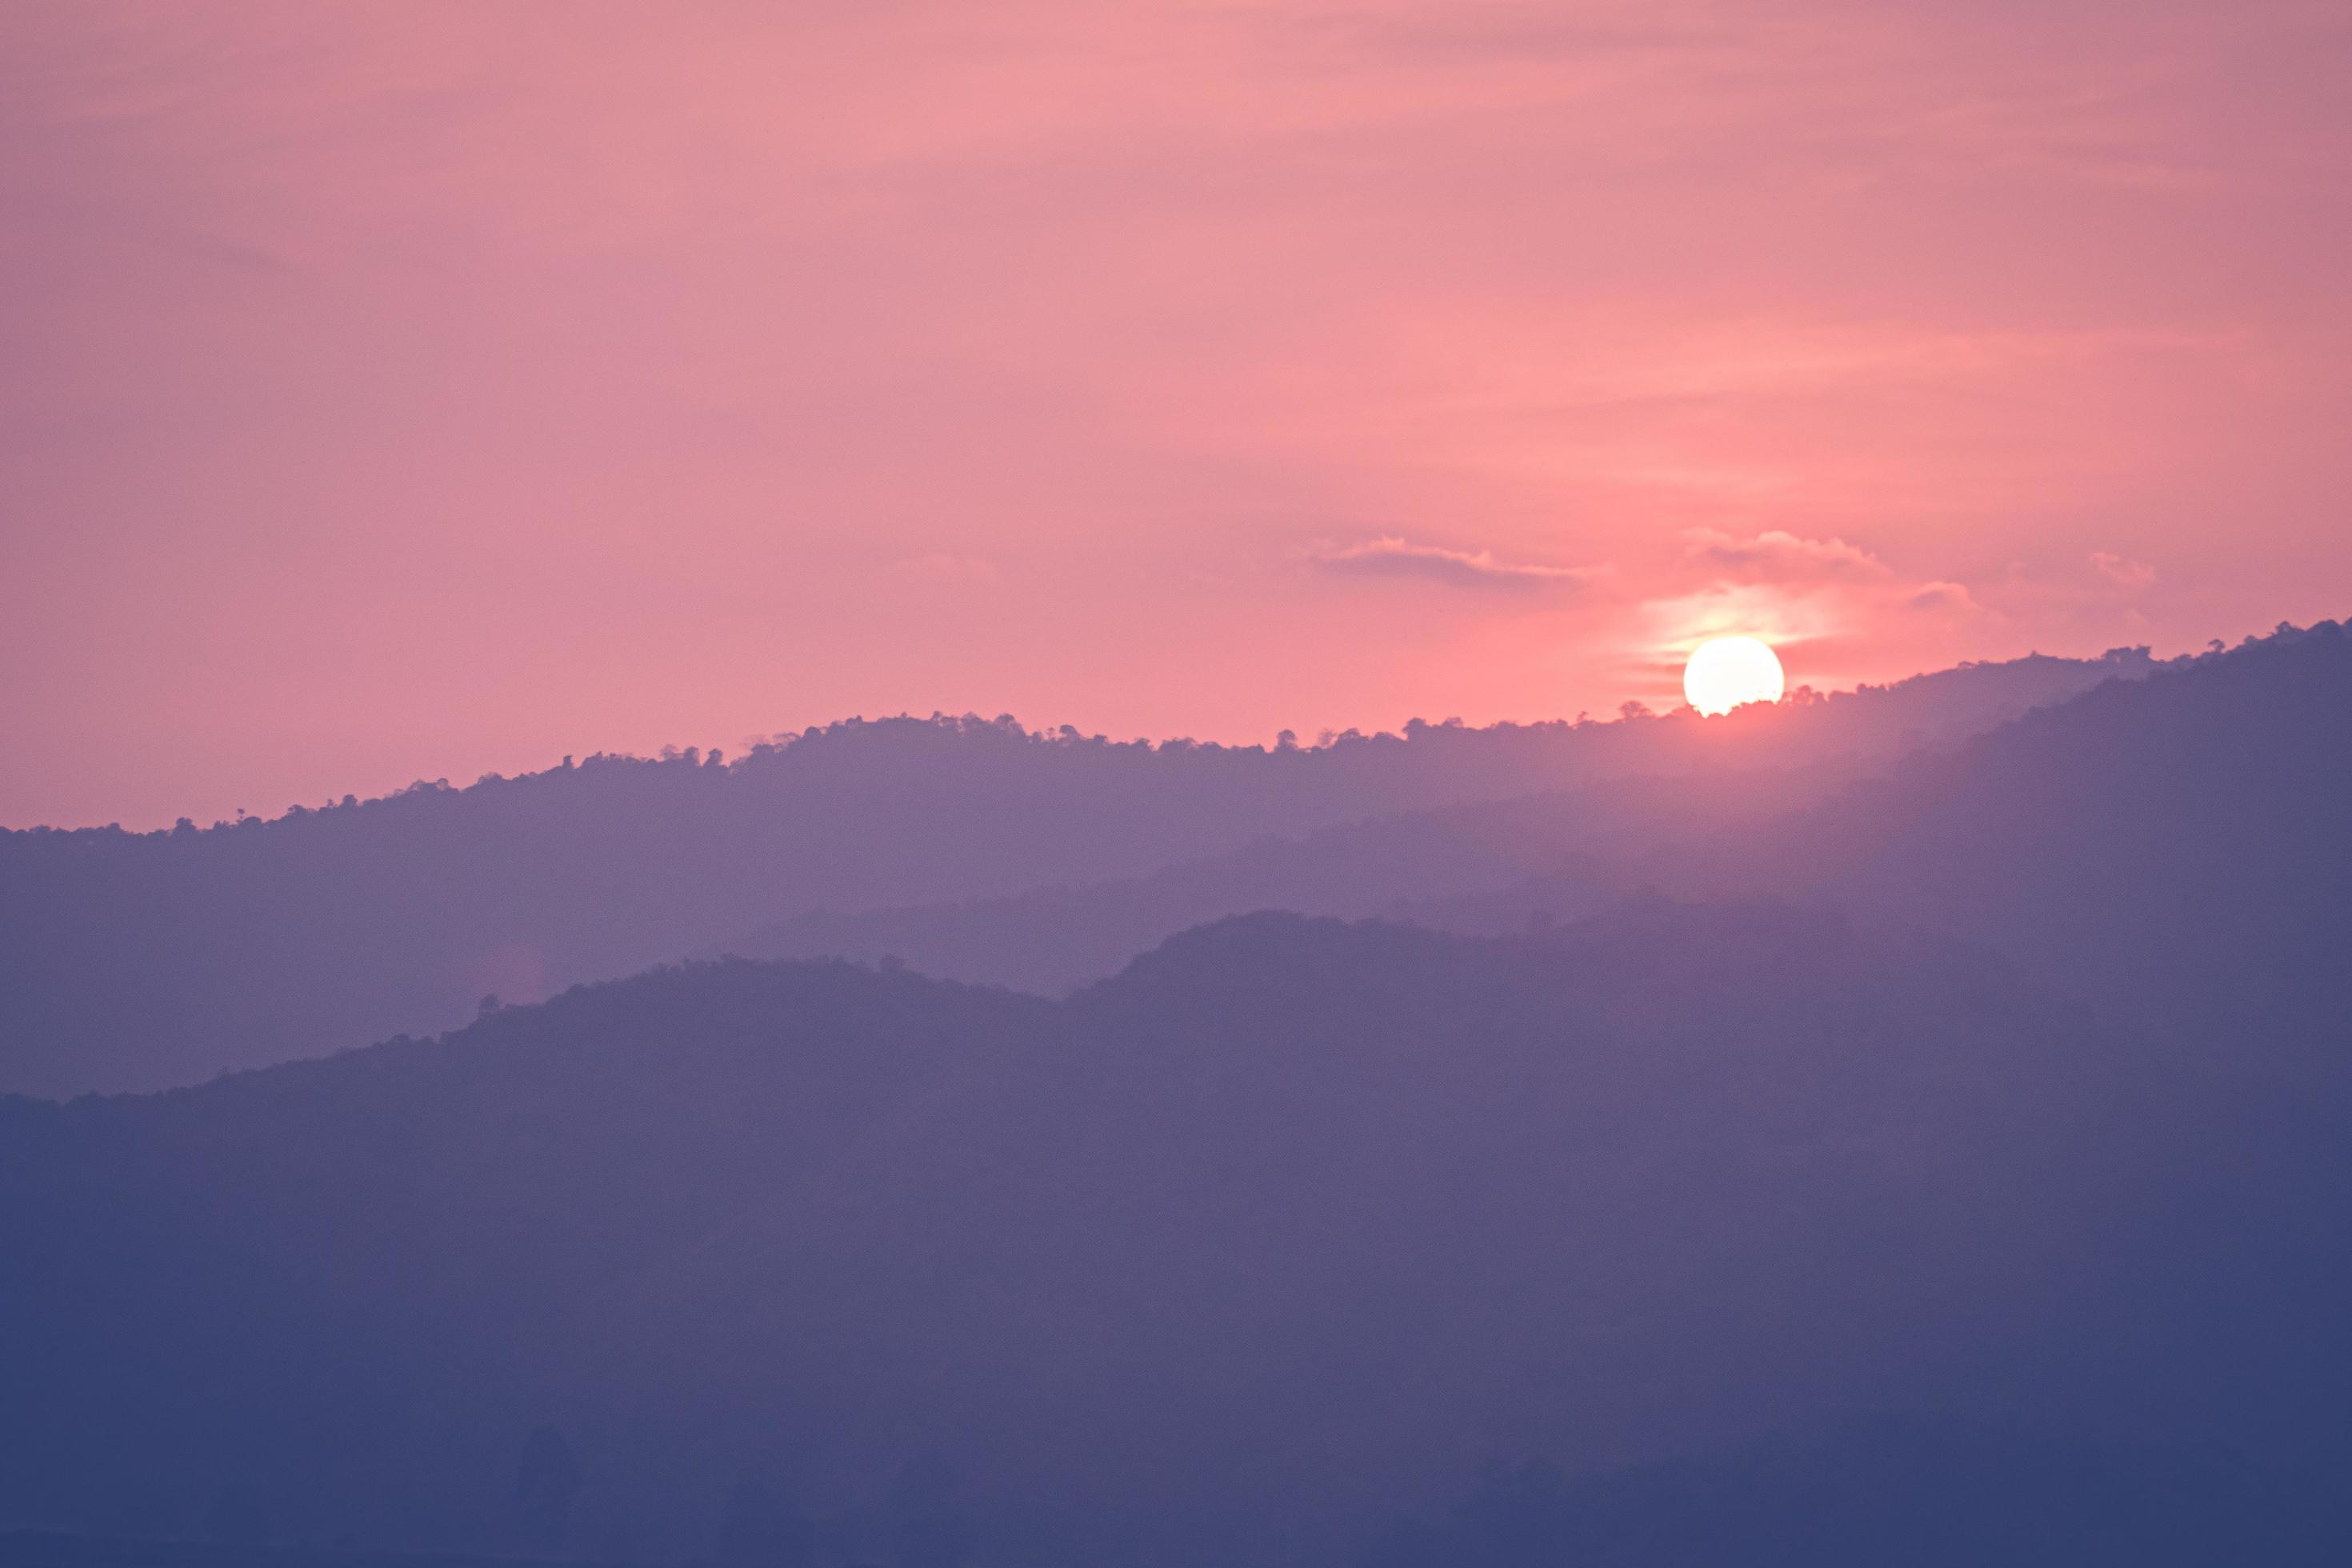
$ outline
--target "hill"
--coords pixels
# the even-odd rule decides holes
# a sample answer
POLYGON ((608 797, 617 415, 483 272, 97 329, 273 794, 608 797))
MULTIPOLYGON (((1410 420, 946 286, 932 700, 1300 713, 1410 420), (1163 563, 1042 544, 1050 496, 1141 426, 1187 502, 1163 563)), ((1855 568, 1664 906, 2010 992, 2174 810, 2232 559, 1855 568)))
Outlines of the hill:
MULTIPOLYGON (((1595 912, 1612 902, 1638 857, 1685 837, 1773 818, 1816 799, 1847 776, 1842 766, 1763 773, 1721 766, 1675 776, 1614 779, 1567 791, 1377 817, 1294 838, 1266 838, 1220 856, 1184 862, 1140 878, 1031 890, 1004 898, 848 913, 820 911, 773 925, 724 949, 728 954, 766 959, 843 957, 867 962, 898 961, 926 973, 1057 995, 1105 978, 1179 931, 1234 915, 1271 909, 1352 919, 1391 915, 1428 923, 1447 900, 1514 888, 1534 871, 1555 886, 1549 908, 1556 918, 1595 912)), ((1524 928, 1524 914, 1504 930, 1524 928)))
MULTIPOLYGON (((1762 1561, 1871 1562, 1923 1551, 1920 1522, 1962 1508, 2006 1562, 2129 1551, 2157 1562, 2318 1561, 2345 1535, 2330 1478, 2352 1458, 2352 1367, 2336 1343, 2352 1302, 2352 1065, 2342 1052, 2352 641, 2327 624, 2100 688, 1862 783, 1820 784, 1839 768, 1693 771, 1386 817, 1129 882, 967 909, 1032 939, 1265 885, 1362 901, 1471 884, 1418 907, 1430 926, 1255 912, 1193 927, 1059 1000, 844 962, 698 962, 486 1013, 467 1027, 150 1095, 0 1102, 0 1343, 1 1520, 119 1534, 191 1529, 236 1498, 256 1537, 666 1558, 716 1550, 741 1497, 772 1495, 799 1563, 1326 1563, 1544 1560, 1569 1536, 1636 1563, 1633 1543, 1753 1540, 1762 1561), (1838 1422, 1864 1410, 1940 1412, 1971 1436, 1881 1444, 1900 1505, 1874 1512, 1838 1422), (1549 1456, 1562 1479, 1521 1467, 1448 1509, 1494 1456, 1549 1456), (2082 1480, 2063 1517, 2029 1479, 2053 1467, 2082 1480), (1795 1458, 1755 1459, 1770 1433, 1800 1433, 1795 1458), (1766 820, 1748 808, 1785 784, 1794 809, 1766 820), (516 1479, 571 1475, 557 1506, 516 1479)), ((1654 722, 1677 738, 1780 733, 1734 725, 1654 722)))
POLYGON ((1361 1568, 1548 1568, 1570 1561, 1630 1568, 1738 1563, 1744 1568, 1877 1568, 1898 1563, 1923 1568, 2074 1568, 2085 1563, 2134 1563, 2145 1568, 2196 1568, 2256 1561, 2274 1568, 2340 1563, 2352 1546, 2352 1518, 2324 1468, 2260 1468, 2209 1446, 2150 1447, 2014 1424, 1994 1426, 1885 1416, 1845 1422, 1815 1437, 1777 1440, 1675 1461, 1574 1477, 1540 1461, 1490 1467, 1477 1488, 1435 1521, 1402 1520, 1364 1553, 1361 1568))
POLYGON ((992 1561, 1291 1562, 1328 1557, 1402 1501, 1435 1502, 1491 1452, 1548 1452, 1578 1468, 1690 1450, 1853 1409, 2038 1403, 2152 1432, 2308 1443, 2348 1392, 2310 1361, 2346 1301, 2339 1246, 2289 1222, 2239 1224, 2293 1184, 2305 1215, 2346 1194, 2337 1165, 2249 1153, 2286 1115, 2262 1081, 2106 1026, 1970 952, 1865 939, 1832 916, 1646 902, 1535 938, 1481 942, 1403 927, 1259 915, 1194 931, 1062 1004, 834 963, 691 965, 497 1013, 463 1030, 151 1096, 0 1106, 0 1240, 24 1289, 0 1299, 5 1362, 0 1511, 30 1522, 116 1529, 127 1507, 185 1521, 236 1488, 281 1532, 438 1547, 517 1544, 516 1455, 541 1425, 562 1431, 583 1479, 560 1539, 572 1551, 699 1550, 736 1476, 774 1468, 848 1553, 931 1452, 962 1477, 952 1511, 992 1561), (2228 1294, 2196 1286, 2220 1262, 2236 1268, 2228 1294))
POLYGON ((2168 666, 2145 680, 2113 682, 1947 748, 1914 752, 1860 780, 1832 764, 1767 773, 1717 767, 1349 825, 1297 840, 1266 842, 1135 879, 938 907, 798 917, 733 946, 759 956, 897 956, 929 973, 1055 992, 1097 977, 1183 926, 1265 906, 1353 917, 1381 915, 1479 935, 1516 932, 1533 921, 1593 913, 1628 889, 1654 885, 1703 900, 1782 897, 1850 912, 1871 924, 1930 930, 2006 952, 2052 985, 2152 1023, 2291 1028, 2310 1037, 2352 1010, 2352 969, 2340 962, 2341 936, 2352 924, 2352 644, 2332 622, 2168 666))
POLYGON ((1737 897, 1768 890, 1847 910, 1869 923, 1927 927, 2004 952, 2052 985, 2136 1019, 2210 1032, 2286 1031, 2306 1039, 2337 1041, 2352 1002, 2352 968, 2342 956, 2352 921, 2352 637, 2329 621, 2179 664, 2140 682, 2114 682, 1969 742, 1949 757, 1900 763, 1888 778, 1863 782, 1772 826, 1678 847, 1653 873, 1692 892, 1737 897))
POLYGON ((114 830, 0 832, 0 1089, 54 1094, 163 1086, 462 1022, 486 993, 520 1001, 731 942, 794 917, 1003 898, 1035 888, 1108 882, 1365 817, 1564 789, 1609 777, 1879 761, 1911 745, 1975 730, 2109 678, 2147 672, 2145 649, 2095 660, 2034 659, 1969 668, 1711 726, 1670 720, 1468 729, 1414 723, 1402 737, 1346 735, 1312 748, 1128 743, 973 719, 845 723, 761 747, 731 762, 691 752, 655 761, 609 757, 456 790, 438 781, 383 799, 142 836, 114 830))

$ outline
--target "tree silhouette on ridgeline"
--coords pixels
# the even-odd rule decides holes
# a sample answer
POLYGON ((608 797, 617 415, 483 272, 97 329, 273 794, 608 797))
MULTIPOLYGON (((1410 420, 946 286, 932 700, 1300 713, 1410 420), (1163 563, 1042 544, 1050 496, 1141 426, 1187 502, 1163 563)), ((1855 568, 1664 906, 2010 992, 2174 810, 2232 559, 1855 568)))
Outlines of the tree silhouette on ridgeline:
POLYGON ((384 798, 139 836, 114 829, 0 831, 0 1089, 44 1093, 154 1088, 462 1022, 487 992, 515 1002, 733 942, 794 917, 1006 897, 1036 888, 1107 882, 1358 819, 1645 774, 1800 766, 1891 755, 1915 743, 1972 732, 2112 677, 2146 674, 2145 649, 2095 660, 2032 659, 1958 668, 1884 689, 1708 721, 1465 726, 1412 722, 1401 736, 1339 735, 1311 748, 1126 742, 970 717, 848 721, 758 746, 732 760, 690 749, 653 760, 607 756, 457 789, 438 779, 384 798))

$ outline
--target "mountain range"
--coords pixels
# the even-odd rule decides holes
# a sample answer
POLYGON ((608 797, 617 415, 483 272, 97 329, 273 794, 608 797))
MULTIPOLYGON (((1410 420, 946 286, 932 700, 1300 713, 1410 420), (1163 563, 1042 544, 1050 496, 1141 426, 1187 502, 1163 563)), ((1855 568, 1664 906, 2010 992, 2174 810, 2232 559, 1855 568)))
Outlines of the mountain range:
MULTIPOLYGON (((668 930, 672 952, 852 951, 866 958, 708 956, 478 1011, 470 1024, 151 1093, 1 1100, 0 1520, 128 1534, 202 1531, 639 1560, 1319 1564, 1973 1561, 2333 1562, 2346 1542, 2352 1371, 2335 1346, 2352 1300, 2352 1076, 2345 1054, 2352 639, 2327 623, 2030 700, 2008 666, 1958 672, 1983 701, 1952 729, 1903 740, 1918 692, 1738 713, 1247 752, 1119 748, 944 723, 798 742, 758 765, 813 769, 837 746, 934 756, 872 820, 896 823, 1002 787, 1030 827, 933 868, 918 837, 827 932, 816 872, 761 926, 730 892, 668 930), (1079 813, 1047 782, 1097 770, 1166 790, 1151 837, 1079 813)), ((321 814, 357 825, 459 823, 489 847, 537 801, 635 786, 732 802, 758 770, 684 761, 596 767, 321 814)), ((153 857, 244 854, 331 882, 346 828, 314 817, 162 838, 17 835, 11 856, 92 856, 127 900, 153 857)), ((655 850, 616 854, 562 885, 588 900, 655 850)), ((631 906, 649 931, 703 859, 631 906)), ((821 867, 817 813, 770 838, 821 867)), ((520 848, 481 857, 554 909, 520 848)), ((557 860, 588 810, 529 845, 557 860)), ((138 1018, 85 984, 110 1029, 138 1018)))
MULTIPOLYGON (((863 948, 870 914, 1142 878, 1370 818, 1632 780, 1763 770, 1841 779, 2154 665, 2145 649, 2117 649, 2099 660, 2030 659, 1971 667, 1702 724, 1691 717, 1474 728, 1414 721, 1402 736, 1339 735, 1309 748, 1123 742, 977 718, 852 721, 757 745, 733 761, 695 750, 651 760, 607 756, 456 789, 436 779, 388 797, 140 835, 118 829, 0 831, 0 1090, 46 1094, 159 1088, 464 1022, 487 994, 520 1002, 690 955, 738 949, 826 952, 863 948)), ((1032 958, 1014 980, 1056 986, 1099 976, 1185 923, 1254 908, 1267 888, 1244 880, 1196 890, 1085 954, 1032 958)))

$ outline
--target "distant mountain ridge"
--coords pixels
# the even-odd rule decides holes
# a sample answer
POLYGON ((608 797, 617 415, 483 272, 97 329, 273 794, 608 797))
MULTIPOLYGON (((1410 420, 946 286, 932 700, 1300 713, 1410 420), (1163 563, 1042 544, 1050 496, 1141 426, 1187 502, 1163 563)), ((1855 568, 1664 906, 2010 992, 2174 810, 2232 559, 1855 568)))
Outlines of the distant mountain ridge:
POLYGON ((1576 889, 1550 902, 1555 918, 1598 911, 1624 889, 1616 868, 1675 837, 1780 816, 1825 792, 1843 772, 1818 768, 1798 772, 1696 771, 1679 776, 1612 779, 1579 789, 1372 818, 1293 838, 1266 838, 1212 858, 1182 862, 1140 878, 1069 887, 1045 887, 1003 898, 853 913, 818 911, 772 926, 709 953, 767 959, 832 958, 902 963, 929 974, 1056 995, 1108 977, 1180 931, 1231 916, 1268 909, 1348 918, 1395 915, 1411 920, 1458 899, 1513 887, 1538 870, 1576 889))
POLYGON ((1099 883, 1368 817, 1555 791, 1635 774, 1872 764, 1916 745, 1965 734, 2113 677, 2146 674, 2147 651, 2125 649, 2097 660, 2029 659, 1949 670, 1896 685, 1703 723, 1683 718, 1597 724, 1411 725, 1404 736, 1339 736, 1316 748, 1125 743, 976 719, 849 722, 727 761, 693 752, 656 761, 608 758, 459 789, 426 784, 383 800, 145 836, 110 830, 0 832, 0 1089, 51 1093, 161 1086, 462 1021, 487 993, 519 1001, 725 944, 793 917, 1008 897, 1043 887, 1099 883))
POLYGON ((2140 1018, 2210 1029, 2288 1029, 2310 1039, 2340 1033, 2352 1009, 2352 972, 2341 945, 2352 924, 2352 637, 2338 622, 2323 622, 2176 664, 2140 682, 2112 682, 1967 742, 1948 755, 1901 762, 1885 778, 1863 780, 1765 826, 1692 839, 1666 849, 1650 869, 1659 883, 1694 897, 1783 896, 1847 911, 1863 921, 1922 926, 2003 952, 2053 986, 2140 1018))
MULTIPOLYGON (((2352 1464, 2352 1368, 2337 1349, 2352 1300, 2352 1063, 2342 1048, 2344 901, 2352 640, 2330 622, 2095 691, 1780 816, 1636 856, 1664 888, 1492 936, 1265 911, 1193 927, 1062 1001, 844 962, 698 963, 490 1011, 465 1028, 137 1097, 0 1100, 0 1253, 32 1288, 1 1290, 0 1435, 0 1521, 119 1530, 238 1489, 289 1538, 347 1529, 370 1541, 474 1548, 519 1542, 514 1456, 530 1433, 561 1427, 583 1477, 566 1549, 702 1551, 730 1479, 763 1467, 785 1478, 841 1563, 877 1560, 873 1521, 912 1473, 977 1561, 1334 1565, 1398 1511, 1434 1516, 1494 1455, 1549 1454, 1574 1473, 1709 1451, 1885 1408, 2000 1423, 2024 1414, 2104 1435, 2084 1463, 2152 1444, 2215 1491, 2179 1513, 2199 1540, 2345 1540, 2329 1480, 2352 1464)), ((1681 1473, 1650 1465, 1622 1489, 1521 1498, 1404 1538, 1388 1562, 1417 1568, 1506 1524, 1539 1554, 1560 1529, 1642 1529, 1638 1494, 1681 1473)), ((1543 825, 1575 825, 1558 795, 1421 821, 1438 863, 1543 825)), ((1962 1477, 2041 1462, 2026 1443, 1953 1457, 1962 1477)), ((1346 837, 1300 851, 1315 877, 1360 865, 1346 837)))

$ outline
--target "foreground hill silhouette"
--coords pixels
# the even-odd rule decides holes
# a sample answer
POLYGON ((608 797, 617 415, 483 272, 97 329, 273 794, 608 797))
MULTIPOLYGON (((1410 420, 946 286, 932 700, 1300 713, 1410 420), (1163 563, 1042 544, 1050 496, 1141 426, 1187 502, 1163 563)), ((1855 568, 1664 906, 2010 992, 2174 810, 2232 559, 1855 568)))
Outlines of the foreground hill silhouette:
POLYGON ((1315 749, 1127 744, 971 719, 851 722, 762 747, 731 763, 693 752, 656 762, 614 757, 459 789, 424 784, 393 797, 202 829, 0 832, 0 1089, 47 1093, 158 1087, 463 1021, 486 993, 518 1001, 731 943, 794 916, 1003 897, 1035 888, 1129 878, 1265 838, 1455 802, 1489 801, 1616 777, 1727 767, 1866 766, 1912 745, 1973 732, 2114 676, 2146 673, 2145 650, 2120 650, 2102 660, 2030 659, 1963 668, 1713 727, 1676 721, 1462 728, 1415 724, 1401 737, 1344 737, 1315 749))
POLYGON ((2063 1089, 2125 1051, 1974 963, 1874 952, 1832 922, 1653 905, 1552 944, 1475 943, 1411 930, 1261 916, 1194 931, 1065 1005, 845 967, 730 964, 667 972, 496 1015, 466 1030, 143 1099, 14 1104, 0 1139, 2 1241, 29 1292, 0 1331, 40 1354, 10 1359, 5 1506, 100 1524, 113 1496, 166 1494, 180 1519, 235 1489, 288 1530, 499 1540, 523 1435, 553 1421, 614 1487, 567 1528, 662 1532, 664 1503, 775 1456, 879 1497, 897 1465, 937 1445, 964 1471, 992 1528, 1041 1510, 1069 1536, 1024 1548, 1165 1554, 1313 1542, 1421 1479, 1461 1474, 1498 1439, 1588 1458, 1783 1420, 1846 1399, 1924 1397, 1954 1379, 1933 1326, 2049 1268, 2066 1237, 2047 1194, 2107 1201, 2082 1163, 2106 1109, 2063 1089))
POLYGON ((953 1561, 892 1542, 910 1508, 988 1562, 1343 1562, 1398 1509, 1433 1512, 1493 1454, 1547 1454, 1573 1469, 1716 1448, 1868 1408, 2032 1413, 2166 1448, 2223 1444, 2263 1478, 2344 1464, 2352 1260, 2335 1216, 2352 1194, 2343 1066, 2246 1037, 2195 1042, 2115 1027, 1978 950, 1863 935, 1833 914, 1637 900, 1608 917, 1514 941, 1265 914, 1197 930, 1062 1004, 842 964, 719 963, 664 971, 490 1016, 467 1029, 146 1097, 0 1103, 0 1240, 17 1286, 0 1300, 0 1516, 45 1526, 192 1528, 237 1497, 252 1536, 675 1555, 708 1548, 736 1477, 775 1473, 841 1560, 953 1561), (518 1501, 517 1460, 539 1430, 558 1432, 579 1481, 552 1519, 518 1501))
POLYGON ((103 1537, 77 1532, 0 1531, 0 1561, 14 1568, 520 1568, 523 1561, 512 1557, 377 1552, 351 1544, 289 1545, 144 1537, 103 1537))
POLYGON ((1741 1568, 2079 1568, 2085 1563, 2326 1565, 2352 1552, 2352 1516, 2325 1465, 2258 1467, 2211 1445, 2166 1449, 2027 1426, 1881 1417, 1851 1421, 1811 1441, 1778 1440, 1687 1459, 1575 1477, 1540 1461, 1489 1467, 1477 1488, 1438 1519, 1402 1521, 1363 1554, 1360 1568, 1553 1568, 1563 1563, 1628 1568, 1737 1563, 1741 1568))

